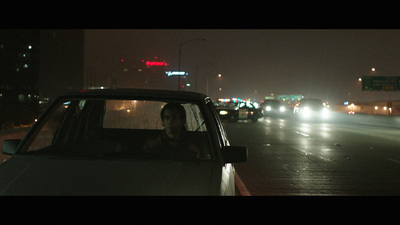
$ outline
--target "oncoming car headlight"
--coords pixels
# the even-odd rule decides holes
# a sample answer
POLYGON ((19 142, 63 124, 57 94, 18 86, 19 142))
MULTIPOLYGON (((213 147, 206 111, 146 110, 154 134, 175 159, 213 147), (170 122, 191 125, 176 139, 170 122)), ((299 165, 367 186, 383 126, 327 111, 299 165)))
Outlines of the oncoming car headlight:
POLYGON ((266 111, 271 111, 271 106, 266 106, 265 110, 266 108, 266 111))
POLYGON ((285 108, 286 107, 282 106, 279 108, 280 112, 285 112, 285 108))
POLYGON ((218 113, 221 115, 227 115, 228 113, 228 111, 224 110, 222 110, 218 113))
POLYGON ((329 111, 327 108, 323 108, 322 111, 322 117, 326 118, 329 117, 330 112, 329 111))
POLYGON ((307 118, 311 116, 311 111, 309 107, 304 107, 302 111, 301 112, 301 116, 305 118, 307 118))

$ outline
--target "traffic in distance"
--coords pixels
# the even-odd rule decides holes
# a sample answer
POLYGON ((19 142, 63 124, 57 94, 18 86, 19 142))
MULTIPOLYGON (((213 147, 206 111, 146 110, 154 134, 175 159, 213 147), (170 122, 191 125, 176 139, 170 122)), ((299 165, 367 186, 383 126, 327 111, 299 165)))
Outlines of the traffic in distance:
MULTIPOLYGON (((287 104, 289 114, 284 115, 266 114, 255 123, 248 121, 239 121, 234 123, 223 119, 223 124, 232 144, 243 144, 249 148, 249 158, 246 164, 238 164, 235 168, 246 188, 244 195, 265 196, 385 196, 400 195, 400 178, 400 154, 398 150, 400 121, 398 116, 376 115, 361 113, 354 113, 353 104, 342 106, 343 111, 331 110, 328 103, 316 98, 302 97, 288 103, 287 99, 279 101, 283 105, 287 104)), ((268 105, 261 105, 270 101, 259 102, 260 108, 267 109, 268 105)))
POLYGON ((331 114, 328 104, 317 98, 304 98, 304 96, 298 95, 301 97, 296 96, 295 100, 289 98, 287 99, 281 96, 277 99, 268 98, 259 102, 253 102, 247 99, 234 98, 230 99, 218 99, 218 102, 214 103, 217 109, 219 117, 223 120, 227 120, 231 122, 235 122, 239 120, 250 120, 256 123, 260 117, 294 117, 299 120, 313 120, 324 121, 328 120, 331 114))
POLYGON ((262 110, 256 102, 252 102, 245 100, 243 100, 236 98, 231 99, 219 99, 218 102, 214 103, 217 109, 219 117, 223 120, 228 120, 232 122, 235 122, 239 120, 250 120, 256 123, 260 117, 264 116, 262 110))

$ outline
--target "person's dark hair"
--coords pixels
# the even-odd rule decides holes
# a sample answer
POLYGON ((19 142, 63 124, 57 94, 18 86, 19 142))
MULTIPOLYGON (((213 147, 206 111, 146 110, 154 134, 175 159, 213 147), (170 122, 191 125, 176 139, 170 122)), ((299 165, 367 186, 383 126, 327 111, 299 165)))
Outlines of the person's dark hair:
POLYGON ((180 115, 181 120, 185 123, 186 121, 186 114, 185 110, 183 106, 177 103, 167 103, 162 109, 160 114, 161 118, 162 122, 163 121, 165 110, 168 109, 177 110, 180 115))

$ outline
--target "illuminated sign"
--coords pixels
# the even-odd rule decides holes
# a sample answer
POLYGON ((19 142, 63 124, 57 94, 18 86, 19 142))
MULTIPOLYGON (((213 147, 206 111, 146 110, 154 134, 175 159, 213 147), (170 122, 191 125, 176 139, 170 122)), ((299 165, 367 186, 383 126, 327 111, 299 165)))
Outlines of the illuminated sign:
POLYGON ((146 61, 146 66, 168 66, 169 64, 164 61, 160 62, 156 61, 146 61))
POLYGON ((166 71, 165 73, 169 76, 182 76, 187 75, 189 74, 183 71, 166 71))

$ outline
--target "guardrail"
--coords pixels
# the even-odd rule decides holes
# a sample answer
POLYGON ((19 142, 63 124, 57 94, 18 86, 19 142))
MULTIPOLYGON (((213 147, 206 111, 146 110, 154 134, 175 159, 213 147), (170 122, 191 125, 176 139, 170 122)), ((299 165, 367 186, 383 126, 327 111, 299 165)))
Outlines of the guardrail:
POLYGON ((346 122, 362 124, 379 126, 392 127, 400 128, 400 116, 388 115, 384 115, 362 114, 356 114, 352 115, 345 113, 341 113, 337 112, 332 114, 334 115, 332 122, 333 121, 338 120, 346 122))

